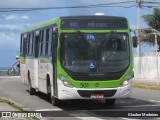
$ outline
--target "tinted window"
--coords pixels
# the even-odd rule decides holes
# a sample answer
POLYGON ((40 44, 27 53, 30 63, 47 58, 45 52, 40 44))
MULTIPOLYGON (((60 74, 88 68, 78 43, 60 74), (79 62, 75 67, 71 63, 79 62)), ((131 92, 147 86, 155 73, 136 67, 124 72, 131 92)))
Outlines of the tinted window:
POLYGON ((116 72, 121 71, 127 68, 129 64, 129 43, 128 34, 124 33, 85 33, 81 34, 77 33, 68 33, 64 34, 64 32, 61 36, 61 54, 60 52, 61 58, 60 56, 62 66, 63 66, 67 69, 73 72, 84 73, 93 73, 100 72, 98 73, 109 72, 116 72))
POLYGON ((51 35, 49 35, 48 48, 48 54, 49 56, 52 55, 52 39, 53 41, 52 34, 52 28, 50 28, 49 33, 51 35))
POLYGON ((29 51, 29 55, 32 55, 33 51, 32 47, 33 45, 33 37, 32 39, 33 33, 30 34, 30 38, 29 51))
POLYGON ((46 39, 45 44, 45 55, 48 55, 48 51, 49 39, 49 29, 47 29, 46 32, 46 37, 45 41, 46 39))
POLYGON ((44 57, 45 53, 45 49, 46 37, 46 30, 44 30, 43 35, 43 37, 42 48, 41 55, 43 55, 44 57))
POLYGON ((41 31, 40 32, 40 55, 42 55, 43 49, 43 35, 44 37, 43 33, 45 32, 41 31))
POLYGON ((30 49, 30 33, 27 37, 27 55, 29 55, 30 49))
POLYGON ((24 39, 23 41, 23 35, 21 35, 20 48, 20 56, 24 55, 23 54, 23 43, 24 39))

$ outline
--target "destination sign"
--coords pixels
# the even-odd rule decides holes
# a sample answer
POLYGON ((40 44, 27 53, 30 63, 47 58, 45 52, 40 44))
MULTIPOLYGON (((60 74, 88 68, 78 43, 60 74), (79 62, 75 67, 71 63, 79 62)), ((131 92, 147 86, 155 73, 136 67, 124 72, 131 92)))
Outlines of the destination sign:
POLYGON ((75 29, 79 30, 80 28, 80 30, 93 29, 93 30, 96 29, 101 29, 99 30, 108 29, 126 29, 128 28, 127 21, 126 19, 118 18, 113 18, 111 19, 62 19, 61 22, 61 29, 75 29))

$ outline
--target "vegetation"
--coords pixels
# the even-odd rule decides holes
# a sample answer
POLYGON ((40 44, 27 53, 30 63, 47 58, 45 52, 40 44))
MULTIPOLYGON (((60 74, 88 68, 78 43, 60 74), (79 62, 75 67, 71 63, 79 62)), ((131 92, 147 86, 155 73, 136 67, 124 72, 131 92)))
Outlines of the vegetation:
MULTIPOLYGON (((146 42, 153 45, 155 44, 155 37, 153 36, 156 36, 152 34, 154 32, 151 30, 152 29, 154 29, 160 32, 160 8, 154 8, 153 13, 153 14, 144 15, 143 18, 145 22, 146 22, 151 29, 149 29, 147 30, 145 30, 141 33, 142 37, 142 42, 146 42), (150 34, 150 35, 146 37, 146 33, 147 34, 150 34), (145 37, 143 37, 144 35, 145 37)), ((160 48, 160 36, 158 36, 158 45, 160 48)))
POLYGON ((148 25, 150 27, 159 31, 160 31, 160 8, 154 8, 154 10, 153 14, 145 15, 143 16, 144 20, 148 25))

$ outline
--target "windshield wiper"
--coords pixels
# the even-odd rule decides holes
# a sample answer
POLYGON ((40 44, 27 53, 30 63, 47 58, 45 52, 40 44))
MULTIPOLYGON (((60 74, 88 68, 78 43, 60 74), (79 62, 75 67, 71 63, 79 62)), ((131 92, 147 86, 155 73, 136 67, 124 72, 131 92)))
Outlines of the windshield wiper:
POLYGON ((112 37, 115 32, 113 31, 111 31, 108 36, 107 36, 102 40, 101 41, 99 45, 101 45, 102 43, 102 47, 103 47, 107 45, 109 41, 112 37), (103 43, 103 42, 104 42, 105 43, 103 43))
POLYGON ((77 30, 78 35, 82 40, 86 40, 84 36, 80 30, 77 30))
POLYGON ((113 37, 111 36, 115 33, 114 32, 115 31, 110 32, 108 36, 105 37, 102 41, 103 43, 104 40, 104 43, 102 45, 102 47, 106 46, 111 38, 113 37))
POLYGON ((78 36, 80 38, 77 38, 81 40, 81 44, 85 45, 83 46, 88 45, 89 47, 89 43, 81 31, 77 30, 78 36))

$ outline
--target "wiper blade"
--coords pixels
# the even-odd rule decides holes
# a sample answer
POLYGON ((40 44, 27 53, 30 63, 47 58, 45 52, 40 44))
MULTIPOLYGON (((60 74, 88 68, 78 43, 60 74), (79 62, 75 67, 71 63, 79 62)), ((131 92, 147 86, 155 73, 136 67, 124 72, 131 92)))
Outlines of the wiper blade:
POLYGON ((81 38, 85 38, 82 33, 81 31, 77 30, 78 36, 81 38))
POLYGON ((81 31, 77 30, 77 32, 80 40, 81 39, 83 41, 87 41, 85 37, 81 31))
POLYGON ((112 31, 111 31, 108 36, 107 36, 102 40, 101 41, 99 45, 101 45, 102 43, 102 47, 106 46, 111 38, 112 38, 112 35, 116 32, 112 31), (103 43, 103 42, 104 42, 105 43, 103 43))

